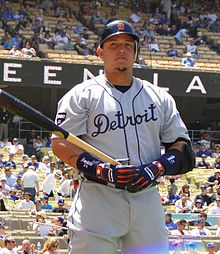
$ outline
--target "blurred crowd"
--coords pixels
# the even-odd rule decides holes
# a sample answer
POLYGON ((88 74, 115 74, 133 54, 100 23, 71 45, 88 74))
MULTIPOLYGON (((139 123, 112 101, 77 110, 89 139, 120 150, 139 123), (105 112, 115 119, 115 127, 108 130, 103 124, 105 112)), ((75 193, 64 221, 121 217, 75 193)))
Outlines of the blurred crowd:
POLYGON ((213 50, 220 52, 220 45, 214 40, 201 33, 198 29, 205 29, 208 31, 218 33, 220 32, 220 17, 218 17, 218 12, 220 8, 219 1, 201 1, 197 0, 193 1, 164 0, 158 1, 150 0, 146 1, 142 0, 130 1, 108 1, 104 0, 96 1, 79 1, 76 10, 69 7, 68 2, 64 0, 50 1, 24 1, 20 0, 12 1, 20 4, 17 10, 12 9, 9 1, 1 3, 1 14, 0 18, 5 34, 1 39, 2 46, 15 56, 40 57, 46 57, 40 45, 44 44, 49 49, 75 50, 81 56, 95 55, 98 44, 98 39, 91 43, 90 40, 90 31, 94 32, 98 36, 106 23, 112 20, 122 18, 117 15, 117 10, 121 8, 128 8, 132 11, 130 17, 125 18, 132 23, 137 34, 140 38, 141 47, 151 52, 161 52, 161 46, 156 36, 172 36, 175 40, 176 44, 170 44, 170 48, 166 50, 167 57, 183 57, 182 64, 189 68, 195 65, 195 59, 201 56, 198 52, 199 46, 208 46, 213 50), (51 27, 48 23, 48 17, 53 17, 57 18, 57 22, 55 26, 51 27), (32 30, 34 33, 29 39, 24 36, 26 30, 32 30), (76 25, 66 24, 66 22, 72 20, 76 20, 76 25), (108 8, 109 12, 102 13, 102 7, 108 8), (184 44, 184 49, 179 50, 176 46, 184 44), (75 40, 73 35, 78 35, 75 40), (10 25, 12 20, 14 26, 10 25))

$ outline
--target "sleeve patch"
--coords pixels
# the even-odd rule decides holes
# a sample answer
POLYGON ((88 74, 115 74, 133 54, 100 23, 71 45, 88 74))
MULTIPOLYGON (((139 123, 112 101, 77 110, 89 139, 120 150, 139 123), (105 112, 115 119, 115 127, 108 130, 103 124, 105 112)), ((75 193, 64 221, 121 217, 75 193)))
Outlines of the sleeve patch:
POLYGON ((66 117, 67 114, 64 112, 59 113, 57 115, 57 120, 56 118, 57 125, 59 125, 63 123, 65 121, 66 117))

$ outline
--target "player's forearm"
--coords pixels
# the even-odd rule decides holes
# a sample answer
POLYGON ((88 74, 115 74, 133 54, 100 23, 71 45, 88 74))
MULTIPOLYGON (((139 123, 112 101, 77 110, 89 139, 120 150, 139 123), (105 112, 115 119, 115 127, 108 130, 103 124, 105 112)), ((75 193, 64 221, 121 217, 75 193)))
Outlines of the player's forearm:
POLYGON ((58 138, 53 138, 52 141, 52 150, 54 154, 55 155, 61 160, 65 163, 75 168, 76 168, 76 163, 79 156, 81 154, 84 152, 82 149, 69 142, 64 139, 58 138))
POLYGON ((167 175, 172 175, 185 174, 185 173, 190 171, 194 168, 195 164, 195 157, 194 153, 191 148, 190 144, 184 141, 178 141, 173 144, 161 157, 157 159, 164 167, 164 174, 167 175))

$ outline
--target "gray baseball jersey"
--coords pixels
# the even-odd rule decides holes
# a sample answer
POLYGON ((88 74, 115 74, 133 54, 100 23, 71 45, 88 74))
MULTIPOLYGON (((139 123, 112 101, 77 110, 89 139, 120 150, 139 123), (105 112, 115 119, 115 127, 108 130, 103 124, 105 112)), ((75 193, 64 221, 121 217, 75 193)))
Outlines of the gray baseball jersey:
POLYGON ((110 84, 106 81, 102 74, 95 79, 89 80, 76 86, 67 93, 60 101, 58 105, 58 112, 56 118, 56 122, 66 129, 107 154, 114 158, 129 158, 131 164, 138 165, 150 162, 156 159, 160 156, 160 142, 169 143, 175 141, 177 137, 189 138, 186 128, 181 119, 174 100, 166 91, 147 82, 136 78, 133 79, 133 85, 126 93, 122 93, 116 89, 112 88, 110 84))
MULTIPOLYGON (((189 139, 187 130, 179 115, 173 98, 164 90, 138 78, 133 78, 133 84, 124 94, 115 88, 106 80, 104 74, 82 83, 72 88, 59 102, 56 122, 62 127, 80 137, 87 142, 114 158, 129 158, 131 164, 138 166, 152 161, 160 157, 160 142, 168 143, 173 142, 179 137, 189 139)), ((156 187, 152 187, 136 193, 130 193, 87 180, 81 182, 71 208, 69 215, 70 248, 69 253, 96 254, 102 250, 106 254, 113 254, 117 253, 119 241, 121 241, 121 249, 126 253, 147 253, 164 254, 168 253, 168 236, 165 229, 163 209, 156 187)))

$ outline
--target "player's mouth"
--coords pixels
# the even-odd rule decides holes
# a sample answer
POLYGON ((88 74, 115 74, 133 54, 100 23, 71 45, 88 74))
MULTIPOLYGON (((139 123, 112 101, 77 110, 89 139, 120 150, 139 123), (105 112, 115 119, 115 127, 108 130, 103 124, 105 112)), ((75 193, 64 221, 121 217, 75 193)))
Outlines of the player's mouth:
POLYGON ((127 61, 128 60, 127 57, 123 56, 118 56, 117 55, 116 60, 122 60, 127 61))

